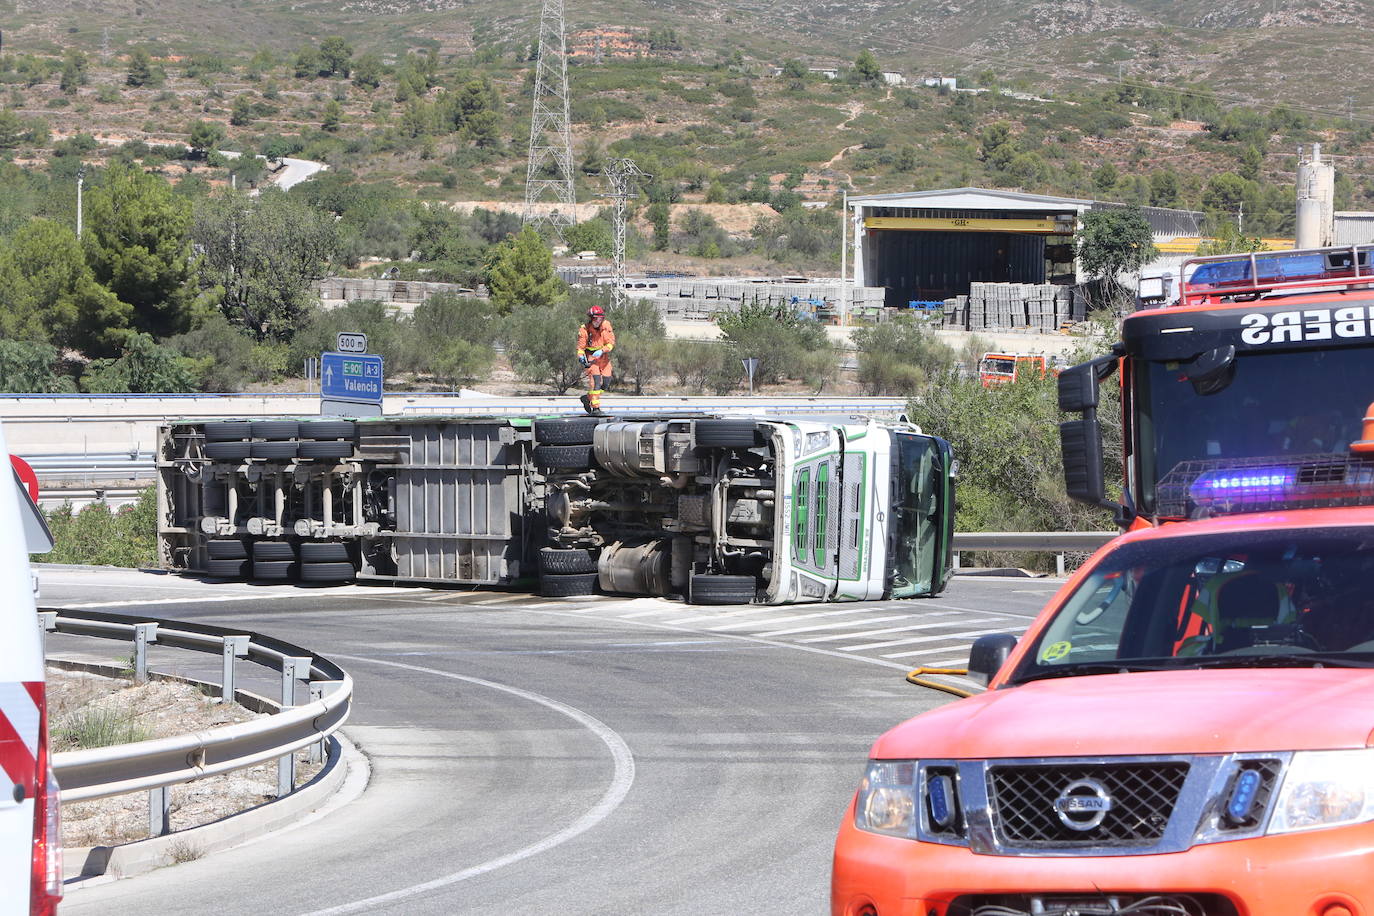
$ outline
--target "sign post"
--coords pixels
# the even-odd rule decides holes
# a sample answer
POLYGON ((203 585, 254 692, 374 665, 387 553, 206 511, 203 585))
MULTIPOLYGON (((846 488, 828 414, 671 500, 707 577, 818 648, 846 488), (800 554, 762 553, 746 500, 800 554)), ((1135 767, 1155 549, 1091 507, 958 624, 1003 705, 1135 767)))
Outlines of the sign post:
POLYGON ((751 396, 754 394, 754 379, 760 360, 753 357, 747 357, 741 359, 743 366, 748 378, 749 392, 751 396))
POLYGON ((331 352, 323 352, 320 361, 321 415, 376 416, 382 414, 383 388, 383 361, 380 355, 331 352))

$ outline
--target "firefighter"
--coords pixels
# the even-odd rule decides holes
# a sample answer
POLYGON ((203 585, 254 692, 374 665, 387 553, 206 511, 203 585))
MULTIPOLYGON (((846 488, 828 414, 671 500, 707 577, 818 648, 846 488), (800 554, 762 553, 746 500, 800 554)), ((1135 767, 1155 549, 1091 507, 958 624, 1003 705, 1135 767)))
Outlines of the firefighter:
POLYGON ((578 328, 577 357, 587 379, 588 392, 580 397, 587 414, 602 416, 600 400, 613 372, 609 355, 615 344, 615 337, 611 322, 605 318, 605 311, 600 305, 593 305, 588 310, 586 323, 578 328))

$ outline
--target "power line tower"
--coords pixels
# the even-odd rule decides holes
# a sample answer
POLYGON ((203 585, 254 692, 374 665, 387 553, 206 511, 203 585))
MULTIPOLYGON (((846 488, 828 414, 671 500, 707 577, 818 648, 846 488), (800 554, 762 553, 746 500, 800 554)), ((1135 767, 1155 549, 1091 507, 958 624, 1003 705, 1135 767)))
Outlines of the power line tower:
POLYGON ((636 179, 653 177, 642 171, 631 158, 614 158, 606 160, 602 174, 609 187, 609 196, 614 201, 613 222, 613 269, 615 296, 617 300, 623 298, 625 276, 624 265, 627 222, 626 215, 628 201, 638 197, 636 179))
POLYGON ((576 205, 570 129, 569 98, 563 0, 543 0, 533 98, 523 219, 525 224, 548 225, 561 238, 563 229, 576 223, 576 205), (552 200, 555 207, 547 209, 539 205, 552 200))

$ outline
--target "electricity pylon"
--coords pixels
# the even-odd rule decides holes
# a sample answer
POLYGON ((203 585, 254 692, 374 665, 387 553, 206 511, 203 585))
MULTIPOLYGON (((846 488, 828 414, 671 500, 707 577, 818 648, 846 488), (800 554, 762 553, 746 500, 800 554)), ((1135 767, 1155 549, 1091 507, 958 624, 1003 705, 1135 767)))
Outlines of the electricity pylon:
POLYGON ((572 156, 563 0, 544 0, 541 14, 531 122, 523 220, 525 224, 548 225, 561 240, 563 228, 576 223, 576 200, 572 156), (540 205, 550 201, 556 204, 551 209, 540 205))
POLYGON ((609 187, 609 196, 614 201, 613 220, 613 273, 616 300, 623 298, 625 276, 624 265, 627 222, 626 215, 628 200, 638 197, 636 178, 648 179, 652 177, 641 170, 631 158, 612 158, 605 161, 602 174, 609 187))

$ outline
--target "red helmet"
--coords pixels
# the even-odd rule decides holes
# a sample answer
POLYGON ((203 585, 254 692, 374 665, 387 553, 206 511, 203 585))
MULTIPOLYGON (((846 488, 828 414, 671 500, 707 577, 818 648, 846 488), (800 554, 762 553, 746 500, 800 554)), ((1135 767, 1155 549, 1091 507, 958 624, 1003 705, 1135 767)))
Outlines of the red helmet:
POLYGON ((587 314, 589 318, 604 317, 605 312, 603 307, 597 305, 593 305, 588 309, 587 314))

